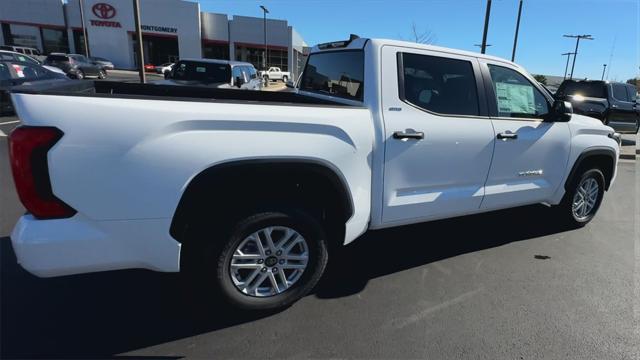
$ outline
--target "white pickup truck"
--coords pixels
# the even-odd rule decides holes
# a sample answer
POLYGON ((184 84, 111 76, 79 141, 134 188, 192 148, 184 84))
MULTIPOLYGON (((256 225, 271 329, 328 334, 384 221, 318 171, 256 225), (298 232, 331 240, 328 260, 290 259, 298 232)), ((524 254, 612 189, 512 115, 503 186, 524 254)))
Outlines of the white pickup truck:
POLYGON ((261 71, 259 75, 266 81, 273 80, 281 80, 286 83, 291 77, 290 72, 286 72, 282 71, 279 67, 271 67, 266 71, 261 71))
POLYGON ((11 96, 23 125, 10 134, 11 163, 17 190, 28 213, 20 218, 10 238, 22 267, 41 277, 129 268, 174 272, 187 269, 208 279, 203 283, 228 302, 244 309, 278 308, 289 305, 309 292, 320 279, 331 253, 359 238, 365 231, 532 204, 543 203, 569 226, 582 226, 591 220, 615 178, 620 136, 597 120, 572 113, 570 104, 552 99, 522 67, 505 60, 480 54, 405 42, 356 38, 317 46, 311 52, 295 93, 243 91, 106 82, 82 82, 65 87, 15 90, 11 96))

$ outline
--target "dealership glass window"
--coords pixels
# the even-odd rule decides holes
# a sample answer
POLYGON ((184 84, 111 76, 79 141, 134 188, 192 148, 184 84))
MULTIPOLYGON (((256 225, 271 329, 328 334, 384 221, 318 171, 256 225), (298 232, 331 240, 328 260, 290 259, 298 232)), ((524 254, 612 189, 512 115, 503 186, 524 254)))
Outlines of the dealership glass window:
POLYGON ((288 59, 287 50, 268 49, 268 62, 267 67, 279 67, 283 71, 288 71, 288 59))
POLYGON ((549 104, 543 94, 528 80, 521 74, 515 70, 500 66, 493 65, 489 65, 490 74, 492 79, 496 104, 498 109, 498 116, 503 117, 532 118, 543 118, 549 111, 549 104))
POLYGON ((310 55, 301 82, 301 90, 310 91, 353 100, 362 100, 364 88, 364 60, 362 51, 338 51, 336 52, 329 52, 310 55))
POLYGON ((403 70, 403 91, 402 98, 410 103, 426 110, 442 114, 463 115, 479 115, 479 108, 476 81, 472 65, 469 61, 440 57, 406 53, 402 53, 403 70))
POLYGON ((229 60, 229 46, 226 44, 208 44, 203 41, 202 50, 204 58, 214 59, 229 60))
POLYGON ((264 48, 256 48, 240 46, 236 46, 235 53, 235 57, 237 61, 242 61, 251 63, 255 67, 259 69, 263 69, 263 60, 264 48))
POLYGON ((84 54, 85 53, 85 49, 84 36, 83 32, 79 30, 74 30, 73 33, 73 40, 75 48, 75 52, 80 54, 84 54))
POLYGON ((41 30, 42 38, 44 49, 44 53, 47 54, 54 52, 65 53, 69 53, 67 32, 63 30, 42 28, 41 30))

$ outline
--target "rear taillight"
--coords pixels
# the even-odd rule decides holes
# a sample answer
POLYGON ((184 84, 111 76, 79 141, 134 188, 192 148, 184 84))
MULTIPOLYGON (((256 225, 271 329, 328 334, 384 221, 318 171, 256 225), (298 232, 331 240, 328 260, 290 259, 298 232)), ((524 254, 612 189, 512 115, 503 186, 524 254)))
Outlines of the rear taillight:
POLYGON ((18 195, 25 208, 36 217, 41 219, 62 218, 72 216, 77 212, 55 196, 52 191, 49 174, 47 157, 47 153, 64 134, 58 129, 53 127, 39 127, 21 126, 13 130, 9 138, 9 149, 12 171, 18 195))

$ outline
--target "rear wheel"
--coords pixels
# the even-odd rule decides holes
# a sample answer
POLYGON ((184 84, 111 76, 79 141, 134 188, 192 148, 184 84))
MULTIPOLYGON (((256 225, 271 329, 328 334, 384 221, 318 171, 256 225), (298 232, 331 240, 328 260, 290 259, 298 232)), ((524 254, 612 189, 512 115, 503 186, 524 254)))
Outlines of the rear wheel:
POLYGON ((282 80, 285 84, 288 80, 288 78, 285 74, 282 79, 282 80))
MULTIPOLYGON (((209 244, 205 246, 203 262, 198 268, 201 285, 207 287, 228 303, 235 307, 251 310, 269 310, 287 307, 310 292, 323 274, 328 258, 325 234, 319 222, 311 216, 297 210, 282 210, 280 211, 257 212, 242 218, 225 237, 224 244, 209 244)), ((210 238, 210 234, 205 231, 200 234, 201 239, 210 238)))
POLYGON ((106 70, 102 69, 100 70, 99 71, 98 78, 101 79, 105 79, 107 76, 106 70))
POLYGON ((598 169, 588 169, 582 173, 580 177, 574 180, 568 188, 562 202, 558 207, 561 216, 568 225, 575 227, 583 226, 592 220, 598 210, 604 195, 605 185, 605 180, 602 172, 598 169))

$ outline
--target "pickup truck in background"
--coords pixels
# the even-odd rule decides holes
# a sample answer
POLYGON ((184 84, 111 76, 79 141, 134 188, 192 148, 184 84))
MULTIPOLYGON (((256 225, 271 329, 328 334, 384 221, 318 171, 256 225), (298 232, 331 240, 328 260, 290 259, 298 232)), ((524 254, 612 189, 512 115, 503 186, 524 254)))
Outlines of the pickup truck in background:
POLYGON ((640 126, 640 107, 637 96, 638 89, 634 86, 629 84, 605 81, 571 80, 565 80, 560 86, 556 93, 556 98, 571 102, 575 113, 581 114, 599 119, 606 125, 610 126, 615 130, 621 133, 637 133, 640 126))
POLYGON ((596 119, 574 114, 569 103, 551 98, 522 67, 506 60, 481 54, 407 42, 355 38, 316 46, 311 52, 295 92, 256 92, 214 88, 91 81, 75 82, 73 92, 64 86, 14 90, 11 97, 23 125, 10 134, 11 161, 17 191, 28 212, 17 224, 10 238, 21 266, 41 277, 130 268, 172 272, 181 271, 229 303, 243 309, 270 309, 286 307, 310 292, 324 272, 330 255, 360 237, 365 231, 539 203, 549 205, 554 219, 570 226, 583 226, 595 216, 605 192, 614 181, 619 150, 619 135, 596 119))
POLYGON ((280 80, 284 82, 285 84, 291 77, 290 72, 284 72, 278 67, 271 67, 266 71, 260 71, 259 75, 262 78, 266 81, 273 80, 280 80))

